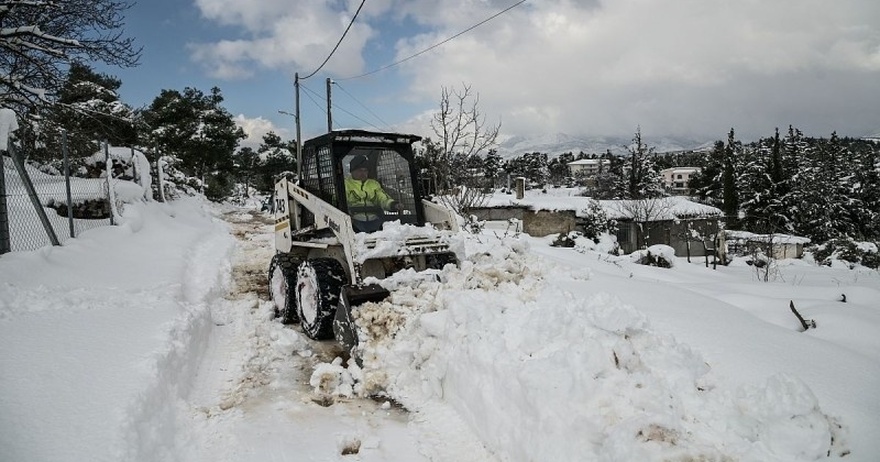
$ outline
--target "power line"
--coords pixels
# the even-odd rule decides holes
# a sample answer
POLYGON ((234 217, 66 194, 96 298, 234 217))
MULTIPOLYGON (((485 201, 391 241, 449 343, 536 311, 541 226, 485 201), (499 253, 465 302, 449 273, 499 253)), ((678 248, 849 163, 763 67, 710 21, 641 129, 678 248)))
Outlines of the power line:
MULTIPOLYGON (((391 125, 386 122, 368 107, 362 103, 349 92, 344 88, 336 82, 334 80, 334 83, 336 86, 350 97, 363 108, 373 116, 385 126, 387 127, 391 125)), ((376 126, 368 122, 366 122, 370 125, 376 126)))
POLYGON ((334 103, 333 107, 340 110, 354 118, 359 120, 367 125, 368 125, 380 131, 382 131, 383 130, 379 127, 351 112, 340 106, 334 103))
POLYGON ((444 40, 405 58, 385 66, 363 74, 355 76, 339 79, 336 80, 350 80, 365 77, 385 70, 403 63, 445 44, 474 29, 517 7, 526 2, 526 0, 521 0, 516 3, 480 22, 444 40))
MULTIPOLYGON (((315 91, 301 84, 301 88, 306 91, 306 95, 312 102, 316 106, 325 114, 327 114, 327 109, 316 100, 324 97, 315 91)), ((332 107, 340 110, 354 118, 359 120, 364 123, 374 128, 379 129, 378 127, 355 114, 342 107, 337 104, 333 104, 332 107)), ((337 121, 334 116, 333 120, 334 124, 337 121)))
POLYGON ((300 83, 300 88, 306 90, 306 96, 325 114, 327 113, 326 108, 317 101, 312 95, 315 95, 315 97, 322 98, 322 96, 316 93, 316 92, 301 84, 300 83))
POLYGON ((308 75, 299 80, 304 80, 309 78, 313 76, 323 68, 337 50, 340 45, 352 26, 359 13, 364 5, 366 0, 362 0, 360 5, 351 20, 349 24, 340 38, 336 45, 324 61, 315 71, 308 75))

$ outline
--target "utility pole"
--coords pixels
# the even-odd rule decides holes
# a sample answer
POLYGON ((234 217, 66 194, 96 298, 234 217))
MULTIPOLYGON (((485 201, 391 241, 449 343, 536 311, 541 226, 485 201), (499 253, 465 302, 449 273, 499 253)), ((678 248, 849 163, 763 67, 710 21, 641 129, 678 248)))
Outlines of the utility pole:
POLYGON ((327 119, 328 133, 332 132, 333 128, 332 126, 331 103, 331 88, 332 80, 328 77, 326 80, 327 109, 327 119))
POLYGON ((300 119, 301 121, 300 104, 300 92, 299 75, 297 71, 295 74, 295 114, 296 136, 296 151, 297 173, 297 178, 301 178, 302 168, 302 153, 301 130, 301 126, 300 119))

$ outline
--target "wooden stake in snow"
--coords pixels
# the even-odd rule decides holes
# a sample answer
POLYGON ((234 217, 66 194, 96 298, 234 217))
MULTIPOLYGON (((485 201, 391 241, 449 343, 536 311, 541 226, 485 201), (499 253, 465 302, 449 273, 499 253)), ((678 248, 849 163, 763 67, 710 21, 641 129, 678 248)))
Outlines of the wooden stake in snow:
POLYGON ((807 330, 811 328, 816 328, 816 323, 813 319, 805 320, 797 310, 792 300, 790 303, 790 309, 799 320, 803 328, 802 332, 807 330))

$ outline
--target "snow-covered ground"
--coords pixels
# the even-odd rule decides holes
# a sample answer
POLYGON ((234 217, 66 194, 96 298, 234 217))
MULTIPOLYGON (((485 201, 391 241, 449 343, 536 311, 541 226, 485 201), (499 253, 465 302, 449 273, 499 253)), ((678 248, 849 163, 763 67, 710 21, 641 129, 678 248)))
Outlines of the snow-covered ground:
POLYGON ((783 261, 773 268, 769 283, 740 261, 716 270, 680 259, 669 269, 636 265, 631 258, 549 246, 549 241, 489 228, 483 235, 461 237, 466 256, 459 267, 448 266, 433 280, 402 272, 385 282, 394 291, 388 301, 361 306, 360 318, 374 321, 365 332, 363 368, 338 363, 336 345, 309 341, 296 328, 274 322, 264 282, 271 251, 271 221, 251 209, 218 208, 190 198, 170 204, 138 203, 125 208, 122 226, 93 229, 59 247, 0 256, 0 461, 231 461, 304 460, 416 461, 735 460, 739 461, 878 460, 880 426, 880 273, 874 270, 819 267, 804 261, 783 261), (818 326, 802 333, 789 302, 818 326))

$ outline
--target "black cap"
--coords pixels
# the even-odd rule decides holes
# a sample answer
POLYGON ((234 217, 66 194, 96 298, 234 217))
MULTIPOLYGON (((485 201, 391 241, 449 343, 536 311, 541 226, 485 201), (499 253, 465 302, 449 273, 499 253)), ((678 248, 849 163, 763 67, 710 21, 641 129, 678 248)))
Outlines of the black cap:
POLYGON ((350 171, 356 170, 360 168, 366 168, 368 161, 367 157, 363 155, 355 155, 350 162, 349 167, 350 165, 350 171))

